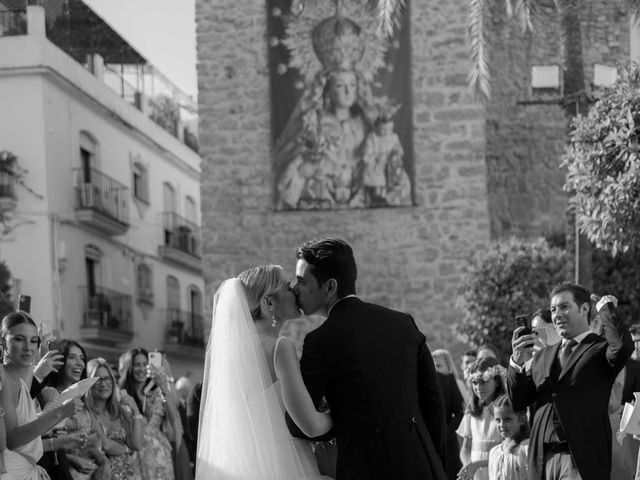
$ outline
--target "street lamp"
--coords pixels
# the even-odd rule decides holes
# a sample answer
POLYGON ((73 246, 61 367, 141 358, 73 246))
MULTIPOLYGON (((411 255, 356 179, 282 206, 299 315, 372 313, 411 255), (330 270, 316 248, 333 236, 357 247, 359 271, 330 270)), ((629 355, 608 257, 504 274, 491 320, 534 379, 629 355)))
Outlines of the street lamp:
MULTIPOLYGON (((591 85, 591 92, 581 91, 569 96, 565 95, 562 88, 562 71, 559 65, 536 65, 531 67, 531 95, 532 99, 517 101, 518 105, 525 105, 558 104, 564 106, 575 104, 575 116, 582 114, 580 107, 584 99, 586 104, 594 102, 597 98, 594 94, 613 85, 617 79, 617 68, 600 64, 594 64, 593 79, 591 85)), ((580 263, 580 237, 576 212, 575 223, 575 248, 574 253, 575 257, 574 274, 575 283, 579 283, 580 263)))

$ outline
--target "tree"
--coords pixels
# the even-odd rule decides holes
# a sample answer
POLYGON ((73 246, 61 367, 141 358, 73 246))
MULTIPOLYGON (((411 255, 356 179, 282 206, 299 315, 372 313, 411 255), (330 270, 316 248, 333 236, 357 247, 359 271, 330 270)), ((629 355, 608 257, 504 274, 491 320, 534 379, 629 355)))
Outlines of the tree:
MULTIPOLYGON (((564 84, 564 108, 571 117, 577 111, 586 111, 588 104, 584 74, 584 62, 582 46, 581 26, 578 12, 580 5, 580 0, 552 0, 560 17, 561 39, 563 56, 564 84)), ((472 67, 468 78, 471 89, 481 98, 488 99, 491 93, 490 86, 490 76, 488 46, 485 41, 484 32, 484 22, 488 12, 488 0, 469 0, 468 30, 470 39, 472 67)), ((504 0, 508 17, 515 17, 520 23, 524 31, 532 29, 539 9, 550 4, 550 0, 504 0)), ((640 0, 626 0, 636 19, 640 14, 640 0)))
POLYGON ((480 251, 473 256, 463 276, 456 304, 465 314, 456 328, 456 332, 461 340, 476 346, 488 342, 497 346, 505 353, 511 351, 511 339, 514 328, 514 317, 518 314, 531 314, 537 309, 549 305, 548 294, 555 284, 566 279, 567 265, 567 256, 563 249, 550 247, 544 238, 532 242, 513 238, 492 243, 486 251, 480 251))
POLYGON ((579 117, 574 120, 569 144, 563 157, 563 164, 568 171, 565 189, 571 193, 570 202, 576 210, 580 230, 598 247, 615 254, 633 247, 640 247, 638 236, 640 232, 640 69, 636 63, 628 67, 621 67, 619 79, 593 106, 586 117, 579 117))

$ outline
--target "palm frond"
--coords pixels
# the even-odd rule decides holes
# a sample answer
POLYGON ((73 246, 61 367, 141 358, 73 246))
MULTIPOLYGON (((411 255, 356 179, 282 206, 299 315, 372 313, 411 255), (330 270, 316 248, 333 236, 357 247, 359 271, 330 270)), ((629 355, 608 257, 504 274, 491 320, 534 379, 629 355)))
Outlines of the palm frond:
POLYGON ((514 0, 505 0, 505 5, 506 13, 508 18, 511 18, 513 14, 513 10, 512 1, 514 0))
POLYGON ((536 5, 535 0, 516 0, 515 10, 516 14, 520 21, 522 30, 526 32, 533 29, 533 24, 532 20, 535 14, 535 9, 536 5))
POLYGON ((378 25, 378 36, 382 37, 384 36, 388 37, 392 35, 393 31, 393 17, 394 17, 397 0, 378 0, 377 6, 379 22, 378 25))
POLYGON ((563 17, 569 15, 570 11, 577 8, 579 2, 577 2, 574 0, 553 0, 560 17, 563 17))
POLYGON ((468 33, 470 41, 472 66, 467 78, 470 89, 472 90, 476 97, 486 100, 490 98, 491 93, 490 82, 490 72, 488 66, 484 35, 484 26, 485 0, 470 0, 469 4, 468 25, 468 33))
POLYGON ((377 13, 379 21, 377 33, 379 37, 390 37, 393 35, 395 27, 399 26, 402 10, 405 5, 405 0, 378 0, 376 6, 377 13))
POLYGON ((630 5, 630 12, 634 21, 635 26, 636 25, 640 24, 640 1, 638 0, 631 0, 629 1, 630 5))

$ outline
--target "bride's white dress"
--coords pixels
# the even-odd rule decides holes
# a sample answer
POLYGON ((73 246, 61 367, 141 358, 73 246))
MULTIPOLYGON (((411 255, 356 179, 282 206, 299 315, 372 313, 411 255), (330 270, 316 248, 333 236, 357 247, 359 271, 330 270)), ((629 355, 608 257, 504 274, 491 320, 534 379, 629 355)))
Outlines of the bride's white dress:
MULTIPOLYGON (((296 453, 300 460, 305 479, 312 479, 321 478, 318 469, 316 460, 309 442, 301 439, 293 438, 286 428, 284 442, 292 442, 296 453)), ((269 387, 277 399, 282 417, 284 420, 286 410, 284 405, 279 379, 269 387)), ((275 358, 280 340, 285 337, 278 337, 274 350, 273 362, 275 363, 275 358)), ((271 392, 267 395, 270 396, 271 392)))
POLYGON ((241 283, 238 279, 230 279, 223 283, 214 296, 212 327, 206 354, 201 404, 196 471, 196 480, 307 480, 320 478, 315 458, 306 442, 291 437, 286 426, 279 382, 273 382, 268 367, 241 283))

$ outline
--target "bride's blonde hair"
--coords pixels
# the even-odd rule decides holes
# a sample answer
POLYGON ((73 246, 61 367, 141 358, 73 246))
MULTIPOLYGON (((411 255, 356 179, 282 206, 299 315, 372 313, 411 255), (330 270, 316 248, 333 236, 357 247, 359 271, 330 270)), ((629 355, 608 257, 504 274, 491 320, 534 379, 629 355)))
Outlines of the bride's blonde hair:
POLYGON ((263 265, 245 271, 239 274, 238 278, 243 286, 251 314, 254 320, 258 320, 263 318, 264 313, 268 311, 268 307, 266 297, 281 288, 287 281, 282 267, 278 265, 263 265))

